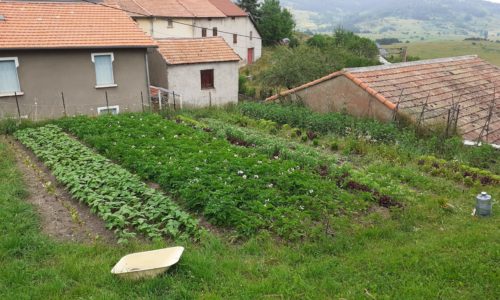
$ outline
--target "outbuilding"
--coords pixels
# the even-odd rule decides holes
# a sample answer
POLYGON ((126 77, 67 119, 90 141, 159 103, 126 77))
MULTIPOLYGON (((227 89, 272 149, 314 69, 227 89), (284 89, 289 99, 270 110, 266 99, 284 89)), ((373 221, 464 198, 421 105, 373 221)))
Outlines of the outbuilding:
POLYGON ((157 40, 159 48, 148 55, 152 85, 169 91, 180 96, 178 100, 183 107, 199 107, 220 106, 238 102, 238 82, 239 78, 238 67, 240 58, 222 37, 213 37, 209 38, 186 38, 157 40))
POLYGON ((57 118, 65 115, 113 113, 128 111, 142 111, 142 101, 147 103, 149 88, 147 65, 147 49, 157 47, 155 41, 145 34, 125 12, 95 4, 68 2, 8 2, 0 1, 0 117, 17 117, 35 119, 57 118))
POLYGON ((467 143, 487 142, 496 146, 500 144, 500 67, 491 64, 474 55, 435 59, 368 67, 344 69, 293 89, 282 92, 267 99, 267 101, 301 101, 315 111, 320 112, 345 111, 355 116, 375 118, 384 121, 391 121, 398 115, 404 115, 418 123, 428 125, 441 124, 457 128, 467 143))

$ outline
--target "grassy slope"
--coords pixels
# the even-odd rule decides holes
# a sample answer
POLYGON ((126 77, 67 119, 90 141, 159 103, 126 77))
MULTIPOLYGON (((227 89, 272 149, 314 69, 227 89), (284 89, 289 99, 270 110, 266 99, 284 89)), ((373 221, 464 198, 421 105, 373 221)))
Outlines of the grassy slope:
MULTIPOLYGON (((38 298, 104 298, 108 299, 139 298, 197 298, 212 299, 233 297, 247 299, 260 298, 264 296, 309 299, 345 297, 350 299, 367 297, 367 293, 378 298, 470 298, 493 299, 500 297, 498 262, 500 258, 500 245, 498 239, 499 215, 486 219, 477 219, 470 216, 474 196, 479 188, 466 188, 445 179, 433 178, 421 173, 413 166, 400 166, 391 162, 368 156, 361 163, 367 172, 382 180, 402 182, 408 187, 407 210, 403 213, 393 213, 391 219, 384 219, 378 214, 362 216, 356 221, 339 218, 335 226, 335 238, 312 244, 279 245, 265 236, 259 237, 238 245, 232 245, 219 238, 208 235, 200 245, 188 245, 180 264, 166 276, 146 282, 128 283, 112 277, 109 270, 120 257, 128 252, 159 247, 165 245, 134 245, 128 246, 82 245, 52 241, 40 233, 37 217, 32 208, 22 200, 26 197, 20 175, 15 169, 12 155, 4 143, 0 142, 0 245, 0 299, 38 298), (443 199, 458 208, 454 213, 444 211, 439 204, 443 199)), ((495 188, 492 195, 499 196, 499 189, 495 188)))
POLYGON ((408 46, 408 54, 412 56, 418 56, 422 59, 426 59, 456 56, 475 54, 493 64, 500 66, 500 43, 490 42, 473 42, 477 44, 473 46, 472 41, 462 41, 457 40, 453 41, 444 41, 422 42, 415 42, 407 44, 401 44, 392 46, 390 47, 404 46, 408 46))

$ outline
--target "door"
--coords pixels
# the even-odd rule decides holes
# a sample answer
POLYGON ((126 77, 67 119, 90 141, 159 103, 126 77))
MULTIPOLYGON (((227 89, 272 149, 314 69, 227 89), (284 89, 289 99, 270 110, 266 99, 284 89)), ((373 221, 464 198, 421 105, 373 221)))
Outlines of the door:
POLYGON ((248 48, 247 63, 248 64, 252 64, 254 61, 254 48, 248 48))

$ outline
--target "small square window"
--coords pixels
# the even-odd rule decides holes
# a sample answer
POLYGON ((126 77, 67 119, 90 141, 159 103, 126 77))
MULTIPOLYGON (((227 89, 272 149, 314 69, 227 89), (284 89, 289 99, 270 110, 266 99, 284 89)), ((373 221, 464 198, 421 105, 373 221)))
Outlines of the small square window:
POLYGON ((233 34, 233 44, 237 44, 238 39, 238 35, 237 34, 233 34))
POLYGON ((98 115, 104 115, 108 114, 111 115, 115 115, 119 114, 119 107, 117 104, 116 106, 100 107, 97 108, 98 115))
POLYGON ((0 94, 13 94, 16 92, 20 92, 20 87, 18 75, 17 70, 18 66, 19 66, 17 58, 13 57, 14 58, 0 58, 0 94))
POLYGON ((173 20, 172 19, 168 19, 167 21, 168 25, 168 28, 173 28, 173 20))
POLYGON ((116 86, 114 82, 113 69, 113 62, 114 58, 113 53, 92 53, 92 61, 94 62, 96 75, 96 87, 105 87, 116 86))
POLYGON ((207 28, 202 28, 202 37, 207 37, 207 28))
POLYGON ((213 69, 209 69, 207 70, 201 70, 201 89, 213 89, 214 87, 214 71, 213 69))
POLYGON ((217 27, 213 27, 213 35, 214 37, 218 35, 218 28, 217 27))

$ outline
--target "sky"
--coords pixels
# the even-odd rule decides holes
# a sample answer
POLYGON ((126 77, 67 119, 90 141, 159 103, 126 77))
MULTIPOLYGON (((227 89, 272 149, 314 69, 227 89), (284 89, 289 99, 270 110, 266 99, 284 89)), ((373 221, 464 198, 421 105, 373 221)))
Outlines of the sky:
POLYGON ((500 0, 485 0, 487 1, 496 3, 500 3, 500 0))

